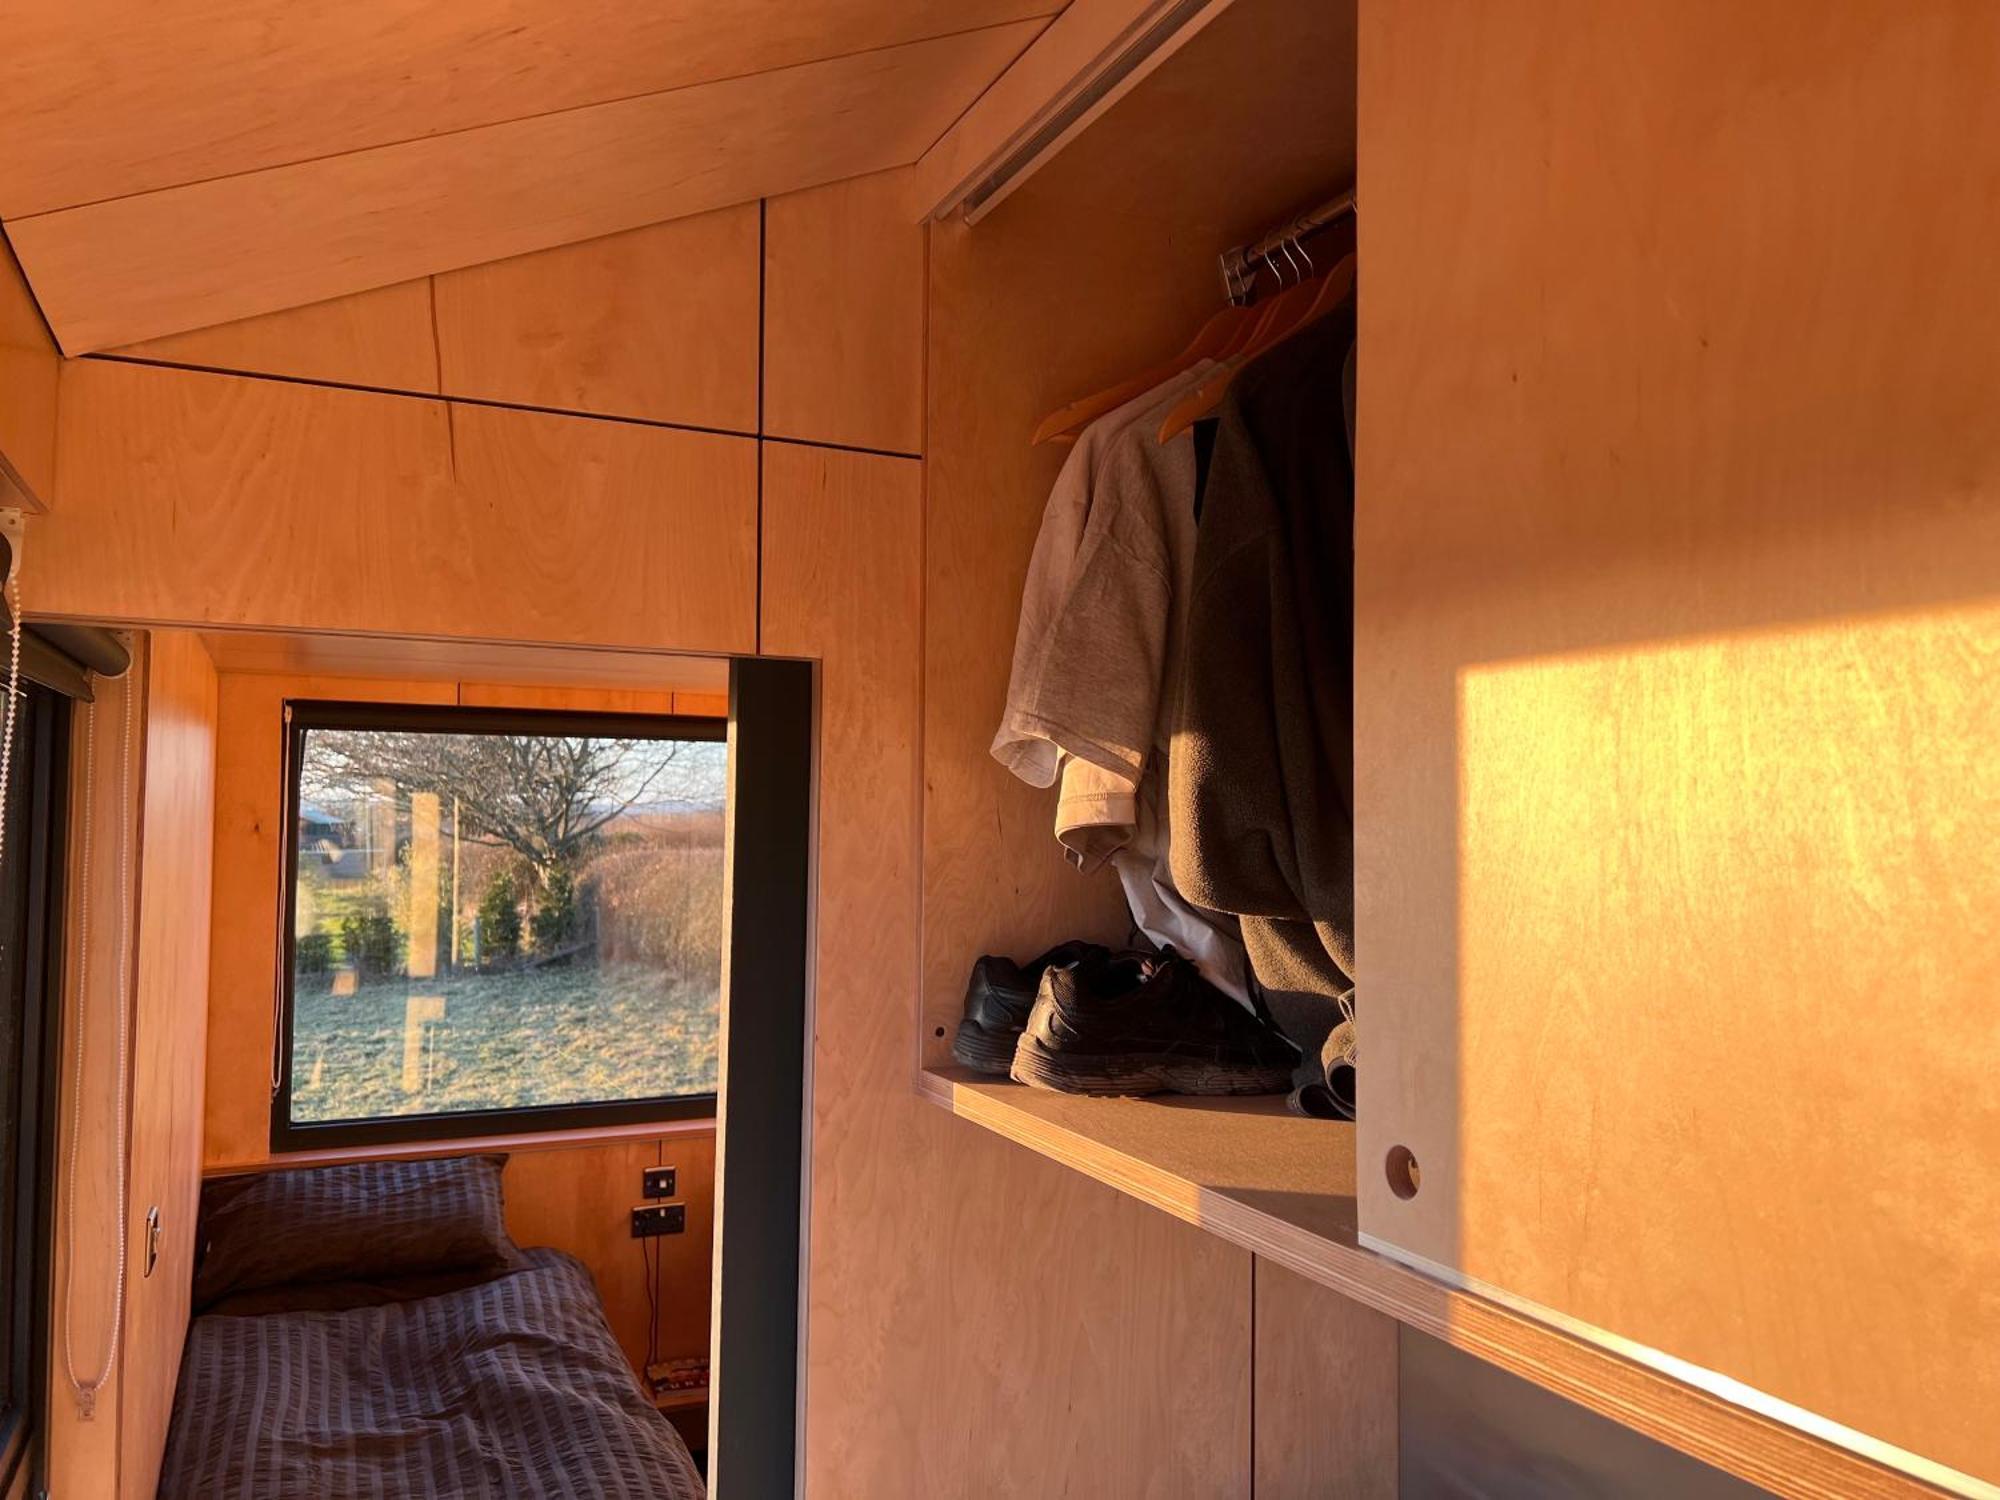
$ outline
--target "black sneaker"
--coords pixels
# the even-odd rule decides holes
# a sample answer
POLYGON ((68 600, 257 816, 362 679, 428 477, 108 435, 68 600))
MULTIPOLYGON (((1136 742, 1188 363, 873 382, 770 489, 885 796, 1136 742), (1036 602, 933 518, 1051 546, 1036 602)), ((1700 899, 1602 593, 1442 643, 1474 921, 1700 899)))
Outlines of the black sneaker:
POLYGON ((967 987, 964 1018, 960 1023, 951 1049, 955 1058, 969 1069, 1001 1076, 1008 1075, 1017 1044, 1046 972, 1106 954, 1108 950, 1097 944, 1074 941, 1064 943, 1021 966, 1003 956, 983 956, 975 962, 967 987))
POLYGON ((1199 1095, 1287 1093, 1299 1058, 1298 1050, 1277 1030, 1204 980, 1192 963, 1170 951, 1163 956, 1111 955, 1045 974, 1012 1063, 1011 1077, 1030 1086, 1077 1094, 1131 1096, 1165 1091, 1199 1095))

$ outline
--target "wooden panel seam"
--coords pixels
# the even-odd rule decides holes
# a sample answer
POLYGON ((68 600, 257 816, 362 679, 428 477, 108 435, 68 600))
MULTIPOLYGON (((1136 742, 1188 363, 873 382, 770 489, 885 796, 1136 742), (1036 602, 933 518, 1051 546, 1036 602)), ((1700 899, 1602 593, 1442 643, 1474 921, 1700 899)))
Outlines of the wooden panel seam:
POLYGON ((461 407, 484 408, 730 438, 756 439, 759 435, 754 429, 709 425, 678 420, 573 407, 565 407, 448 392, 422 391, 403 386, 295 375, 274 371, 107 351, 77 356, 70 364, 109 364, 219 376, 232 379, 395 397, 461 407))
POLYGON ((690 434, 760 441, 772 444, 901 459, 922 459, 922 452, 760 432, 754 429, 704 425, 682 421, 455 394, 418 391, 402 387, 297 376, 274 372, 110 352, 82 355, 70 363, 125 365, 147 369, 173 370, 235 379, 396 397, 462 407, 484 408, 621 425, 645 427, 690 434))

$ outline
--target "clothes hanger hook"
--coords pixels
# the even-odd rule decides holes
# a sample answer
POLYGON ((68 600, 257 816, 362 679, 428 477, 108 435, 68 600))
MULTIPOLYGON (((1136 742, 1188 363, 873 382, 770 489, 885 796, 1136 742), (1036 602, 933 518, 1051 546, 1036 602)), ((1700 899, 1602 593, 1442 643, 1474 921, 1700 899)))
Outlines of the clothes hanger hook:
POLYGON ((1318 275, 1317 268, 1304 245, 1302 236, 1295 235, 1290 243, 1296 247, 1300 256, 1304 261, 1307 269, 1306 275, 1309 277, 1318 275))

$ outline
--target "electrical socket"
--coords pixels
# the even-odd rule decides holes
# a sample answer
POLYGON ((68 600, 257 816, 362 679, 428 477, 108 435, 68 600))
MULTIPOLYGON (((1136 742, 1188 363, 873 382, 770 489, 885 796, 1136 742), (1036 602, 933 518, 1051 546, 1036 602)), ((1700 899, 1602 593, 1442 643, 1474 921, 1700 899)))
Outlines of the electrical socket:
POLYGON ((649 1200, 673 1198, 676 1194, 677 1180, 676 1168, 668 1166, 644 1169, 642 1180, 642 1197, 649 1200))
POLYGON ((631 1212, 632 1238, 642 1238, 681 1233, 685 1231, 685 1204, 668 1204, 632 1208, 631 1212))

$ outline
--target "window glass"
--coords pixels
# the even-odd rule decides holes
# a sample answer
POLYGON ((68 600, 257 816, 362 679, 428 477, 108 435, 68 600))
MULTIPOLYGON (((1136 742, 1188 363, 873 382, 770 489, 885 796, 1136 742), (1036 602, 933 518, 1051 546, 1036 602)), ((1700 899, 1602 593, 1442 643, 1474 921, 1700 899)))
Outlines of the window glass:
POLYGON ((720 725, 684 720, 582 721, 427 709, 413 722, 319 723, 306 705, 296 706, 288 1119, 295 1125, 689 1098, 715 1093, 723 924, 725 749, 720 725))
POLYGON ((13 1491, 46 1384, 46 1309, 48 1305, 48 1208, 54 1176, 56 1046, 61 1012, 60 968, 64 841, 68 818, 69 701, 51 690, 30 681, 19 698, 6 805, 4 858, 0 858, 0 1489, 13 1491))
MULTIPOLYGON (((32 830, 29 798, 21 785, 22 767, 11 768, 3 859, 0 863, 0 1019, 0 1275, 0 1352, 0 1424, 11 1428, 10 1420, 20 1404, 16 1381, 20 1372, 21 1334, 16 1278, 33 1265, 22 1253, 24 1233, 33 1227, 21 1222, 20 1186, 24 1172, 34 1169, 24 1149, 36 1123, 25 1116, 25 1086, 37 1060, 28 1055, 27 1040, 31 1008, 43 1002, 31 979, 29 962, 30 882, 38 876, 29 859, 32 830)), ((4 700, 6 682, 0 677, 0 700, 4 700)))

